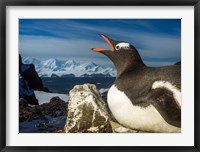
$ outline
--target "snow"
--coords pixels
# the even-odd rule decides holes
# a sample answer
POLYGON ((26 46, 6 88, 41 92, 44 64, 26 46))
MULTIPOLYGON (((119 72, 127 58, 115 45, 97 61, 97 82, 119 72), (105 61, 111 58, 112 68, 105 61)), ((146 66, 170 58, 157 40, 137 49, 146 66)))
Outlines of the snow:
POLYGON ((108 91, 110 89, 108 88, 103 88, 98 91, 101 93, 101 94, 108 91))
POLYGON ((37 99, 38 99, 39 105, 45 103, 47 103, 51 100, 50 99, 57 96, 61 99, 66 102, 68 101, 68 95, 64 94, 53 93, 49 93, 42 91, 37 91, 35 90, 34 92, 37 99))
MULTIPOLYGON (((62 128, 65 124, 66 120, 66 116, 52 117, 46 114, 45 119, 41 119, 33 120, 29 122, 20 122, 19 125, 19 132, 22 133, 46 133, 51 132, 57 129, 62 128)), ((57 96, 61 99, 66 102, 68 101, 68 95, 55 93, 49 93, 41 91, 34 91, 36 98, 38 99, 39 105, 50 102, 50 99, 57 96)), ((30 104, 29 106, 31 106, 30 104)))
POLYGON ((116 75, 116 71, 113 68, 109 67, 103 67, 92 62, 83 63, 81 64, 72 60, 61 60, 52 58, 47 60, 41 61, 38 60, 34 58, 26 57, 28 58, 22 58, 23 62, 23 63, 28 64, 33 63, 35 66, 37 73, 38 71, 39 76, 51 77, 52 74, 54 74, 58 76, 60 76, 68 74, 73 74, 77 77, 79 77, 85 74, 89 75, 94 74, 100 74, 109 75, 113 77, 116 75))
POLYGON ((29 57, 25 57, 27 58, 22 57, 23 63, 26 64, 32 64, 30 63, 35 64, 39 64, 41 62, 35 58, 29 57))

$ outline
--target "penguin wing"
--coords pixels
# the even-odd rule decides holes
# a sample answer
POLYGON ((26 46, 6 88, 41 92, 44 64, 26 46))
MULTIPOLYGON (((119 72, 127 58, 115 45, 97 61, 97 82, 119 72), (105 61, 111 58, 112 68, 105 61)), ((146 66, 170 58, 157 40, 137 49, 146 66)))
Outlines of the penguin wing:
POLYGON ((151 90, 146 94, 142 94, 137 96, 134 92, 135 91, 126 90, 125 93, 128 98, 132 103, 133 105, 138 106, 144 109, 145 111, 145 108, 148 108, 148 106, 153 105, 158 112, 165 121, 169 124, 180 128, 181 126, 181 109, 177 101, 175 100, 177 100, 174 96, 173 92, 168 90, 165 88, 157 88, 151 90))
POLYGON ((125 77, 115 82, 115 83, 119 90, 123 90, 123 91, 130 100, 131 101, 133 105, 137 105, 144 108, 148 107, 149 105, 153 105, 167 123, 174 126, 181 127, 181 96, 180 89, 181 91, 180 71, 180 67, 181 66, 177 65, 175 66, 163 68, 146 68, 139 71, 133 72, 125 77), (179 96, 179 98, 177 101, 177 96, 179 96), (139 80, 144 80, 142 81, 137 81, 139 80), (178 95, 175 93, 178 92, 178 95), (168 74, 171 73, 170 75, 168 74))
POLYGON ((178 104, 177 100, 174 96, 173 92, 168 90, 164 88, 158 88, 153 90, 152 90, 149 101, 157 110, 166 122, 172 125, 177 127, 181 127, 181 108, 178 104))
POLYGON ((149 105, 153 105, 163 118, 168 124, 178 127, 181 127, 181 108, 175 97, 173 92, 165 88, 155 88, 157 89, 152 89, 147 93, 142 94, 138 96, 136 96, 136 95, 132 89, 128 90, 126 90, 126 94, 132 103, 133 105, 137 105, 144 108, 148 107, 149 105), (147 95, 144 95, 145 94, 147 95))

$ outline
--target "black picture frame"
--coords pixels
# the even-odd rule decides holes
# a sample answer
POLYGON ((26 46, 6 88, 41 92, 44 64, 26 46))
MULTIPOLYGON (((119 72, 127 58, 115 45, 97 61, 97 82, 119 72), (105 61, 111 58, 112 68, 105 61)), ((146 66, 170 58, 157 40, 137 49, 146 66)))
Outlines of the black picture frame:
POLYGON ((200 51, 200 0, 122 0, 109 0, 105 1, 99 0, 0 0, 0 34, 1 32, 0 41, 0 74, 1 72, 0 79, 0 150, 3 151, 21 152, 26 151, 49 151, 47 152, 56 151, 73 151, 71 152, 80 151, 94 151, 98 152, 103 151, 122 151, 126 152, 131 151, 133 152, 136 151, 140 152, 145 151, 156 151, 185 152, 196 152, 200 151, 200 145, 199 141, 200 133, 200 129, 199 131, 200 126, 199 121, 200 117, 200 106, 199 102, 200 96, 199 89, 200 63, 199 59, 200 55, 199 51, 200 51), (195 25, 194 30, 195 28, 195 59, 194 63, 195 67, 195 79, 194 77, 195 85, 195 93, 194 91, 195 98, 194 117, 195 115, 194 142, 194 146, 172 146, 174 147, 168 146, 160 146, 143 147, 139 146, 117 147, 94 147, 90 146, 84 147, 73 147, 69 146, 65 147, 45 147, 47 146, 39 147, 32 147, 26 146, 20 147, 6 146, 6 7, 9 6, 65 6, 63 5, 70 6, 194 6, 195 25))

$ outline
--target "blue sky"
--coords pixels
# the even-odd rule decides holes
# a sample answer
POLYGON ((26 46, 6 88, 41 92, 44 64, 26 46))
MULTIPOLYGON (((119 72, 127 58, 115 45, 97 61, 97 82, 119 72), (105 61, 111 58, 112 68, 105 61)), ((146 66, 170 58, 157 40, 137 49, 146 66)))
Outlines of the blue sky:
POLYGON ((181 60, 181 19, 19 19, 19 51, 23 57, 33 57, 42 60, 51 58, 66 59, 72 59, 80 63, 92 61, 103 66, 113 66, 113 64, 105 55, 91 51, 91 48, 96 47, 110 48, 107 44, 98 34, 102 33, 113 39, 128 42, 135 46, 138 50, 145 64, 152 66, 160 66, 173 64, 181 60))

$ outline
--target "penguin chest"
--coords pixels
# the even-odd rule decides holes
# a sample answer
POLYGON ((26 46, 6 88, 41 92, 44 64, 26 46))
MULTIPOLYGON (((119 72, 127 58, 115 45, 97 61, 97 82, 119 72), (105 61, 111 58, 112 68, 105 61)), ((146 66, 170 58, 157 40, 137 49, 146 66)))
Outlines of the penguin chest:
POLYGON ((130 128, 134 129, 139 130, 154 132, 180 132, 180 128, 175 127, 167 123, 162 117, 156 109, 152 106, 151 105, 145 108, 138 106, 133 105, 129 98, 127 97, 125 93, 117 89, 118 88, 114 85, 109 89, 108 96, 108 105, 112 113, 118 122, 124 126, 130 128))

